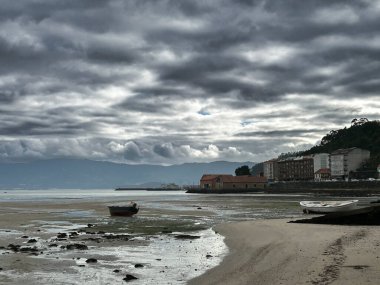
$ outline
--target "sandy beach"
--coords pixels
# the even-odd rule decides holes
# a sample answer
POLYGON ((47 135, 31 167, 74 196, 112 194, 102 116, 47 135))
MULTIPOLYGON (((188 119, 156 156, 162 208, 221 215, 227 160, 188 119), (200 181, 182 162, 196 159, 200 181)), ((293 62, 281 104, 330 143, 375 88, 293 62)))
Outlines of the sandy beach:
MULTIPOLYGON (((133 197, 143 200, 141 213, 133 217, 111 217, 106 205, 117 203, 127 203, 131 197, 131 193, 119 194, 116 198, 112 192, 100 198, 64 198, 57 196, 43 200, 21 196, 21 200, 0 200, 0 284, 74 284, 124 284, 128 275, 134 276, 133 284, 185 284, 188 280, 201 274, 206 270, 215 266, 220 262, 227 249, 223 242, 223 237, 214 233, 208 226, 198 224, 212 213, 205 209, 197 209, 195 201, 185 202, 169 193, 167 199, 160 195, 142 192, 133 197), (213 258, 207 258, 206 254, 211 254, 213 258), (165 204, 173 207, 169 209, 165 204)), ((92 191, 84 191, 85 196, 92 191)))
POLYGON ((230 249, 230 253, 219 266, 208 271, 201 276, 190 281, 189 285, 216 284, 240 285, 249 284, 377 284, 380 277, 380 228, 367 226, 342 226, 326 225, 292 224, 287 223, 288 219, 277 219, 248 222, 230 223, 217 226, 215 230, 225 236, 225 242, 230 249))
POLYGON ((96 199, 83 198, 79 199, 57 198, 44 201, 36 200, 21 201, 3 200, 0 205, 0 284, 123 284, 126 274, 132 274, 140 279, 130 282, 135 284, 254 284, 377 284, 380 277, 380 228, 371 226, 345 226, 297 224, 287 222, 302 217, 302 212, 296 207, 292 208, 299 197, 270 199, 257 196, 169 196, 163 199, 162 195, 138 193, 143 209, 135 218, 126 220, 110 218, 106 205, 113 202, 128 201, 132 195, 113 197, 113 192, 109 196, 96 199), (176 240, 175 235, 179 233, 202 236, 198 239, 186 240, 176 240), (88 249, 67 249, 72 244, 86 245, 88 249), (86 263, 91 258, 97 259, 97 263, 86 263), (263 218, 255 219, 257 213, 262 213, 263 218), (273 215, 287 218, 273 219, 273 215), (217 234, 210 230, 211 225, 217 234), (135 268, 136 264, 144 266, 135 268))

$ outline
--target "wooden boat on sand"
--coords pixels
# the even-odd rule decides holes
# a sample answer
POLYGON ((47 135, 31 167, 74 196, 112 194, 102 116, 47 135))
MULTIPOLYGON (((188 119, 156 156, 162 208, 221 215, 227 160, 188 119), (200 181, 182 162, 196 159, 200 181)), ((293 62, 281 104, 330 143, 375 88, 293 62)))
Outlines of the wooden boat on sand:
POLYGON ((138 213, 139 209, 139 208, 135 202, 130 202, 129 204, 125 205, 116 205, 108 206, 109 210, 111 216, 131 216, 138 213))
POLYGON ((304 213, 319 213, 323 214, 330 213, 342 212, 354 210, 357 206, 358 200, 349 200, 345 201, 301 201, 300 204, 302 209, 304 213))

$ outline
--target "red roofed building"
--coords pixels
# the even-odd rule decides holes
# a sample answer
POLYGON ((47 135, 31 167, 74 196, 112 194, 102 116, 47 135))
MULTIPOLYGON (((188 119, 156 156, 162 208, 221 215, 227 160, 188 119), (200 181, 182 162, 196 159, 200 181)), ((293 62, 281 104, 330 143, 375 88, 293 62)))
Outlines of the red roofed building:
POLYGON ((330 169, 326 168, 322 168, 315 172, 314 177, 316 182, 317 181, 321 181, 330 180, 331 176, 331 173, 330 169))
POLYGON ((201 177, 200 183, 200 189, 210 189, 214 190, 225 189, 245 189, 264 188, 266 187, 267 181, 266 177, 252 176, 237 176, 221 174, 206 174, 201 177))

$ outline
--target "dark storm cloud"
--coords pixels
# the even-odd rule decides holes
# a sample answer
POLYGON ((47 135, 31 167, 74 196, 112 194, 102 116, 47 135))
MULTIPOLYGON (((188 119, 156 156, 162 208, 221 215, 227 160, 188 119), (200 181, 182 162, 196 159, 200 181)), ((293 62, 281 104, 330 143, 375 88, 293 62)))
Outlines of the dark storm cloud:
MULTIPOLYGON (((0 135, 7 139, 31 136, 47 138, 56 136, 69 137, 78 136, 103 138, 112 145, 113 152, 102 152, 107 142, 89 141, 88 149, 93 149, 100 157, 119 154, 129 161, 142 162, 148 158, 160 162, 188 155, 204 159, 219 155, 244 157, 247 153, 237 151, 234 147, 241 147, 252 153, 265 152, 265 147, 278 150, 277 146, 301 145, 307 136, 314 137, 330 127, 347 123, 354 117, 379 116, 378 106, 372 103, 379 96, 380 80, 380 37, 378 31, 380 23, 380 4, 375 1, 264 0, 160 1, 147 0, 23 1, 2 1, 0 13, 0 119, 0 135), (223 117, 227 122, 218 126, 223 117), (256 140, 251 146, 247 139, 256 140), (113 136, 121 140, 115 143, 113 136), (216 143, 220 148, 209 146, 216 143)), ((72 149, 84 152, 86 140, 72 143, 72 149)), ((29 147, 44 155, 34 144, 30 142, 29 147)), ((16 142, 13 149, 20 149, 16 142)), ((47 147, 49 153, 55 147, 47 147)))

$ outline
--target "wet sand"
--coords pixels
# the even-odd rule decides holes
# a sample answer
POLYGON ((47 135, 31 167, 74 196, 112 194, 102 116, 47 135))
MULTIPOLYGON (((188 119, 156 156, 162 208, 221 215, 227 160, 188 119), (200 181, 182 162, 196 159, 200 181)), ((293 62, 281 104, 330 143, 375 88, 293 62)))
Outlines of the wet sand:
POLYGON ((230 250, 230 254, 225 258, 221 264, 189 282, 190 285, 215 284, 241 285, 248 284, 327 284, 378 284, 380 277, 380 227, 366 226, 347 226, 296 224, 290 224, 284 219, 231 223, 216 226, 215 230, 225 236, 225 241, 230 250))
POLYGON ((206 216, 210 214, 207 210, 201 212, 190 207, 184 211, 170 209, 144 208, 142 213, 134 217, 110 217, 106 206, 121 201, 87 201, 83 199, 63 199, 55 201, 10 201, 0 202, 0 284, 123 284, 127 273, 139 278, 132 284, 169 284, 176 280, 175 284, 183 284, 189 279, 216 265, 222 257, 216 257, 226 251, 221 237, 194 224, 193 217, 206 216), (202 244, 202 240, 224 246, 209 252, 208 243, 202 244), (181 239, 175 237, 182 232, 190 234, 181 239), (205 252, 213 255, 213 259, 207 259, 205 252), (200 235, 194 240, 190 237, 196 233, 200 235), (95 263, 88 263, 87 259, 96 259, 95 263))

